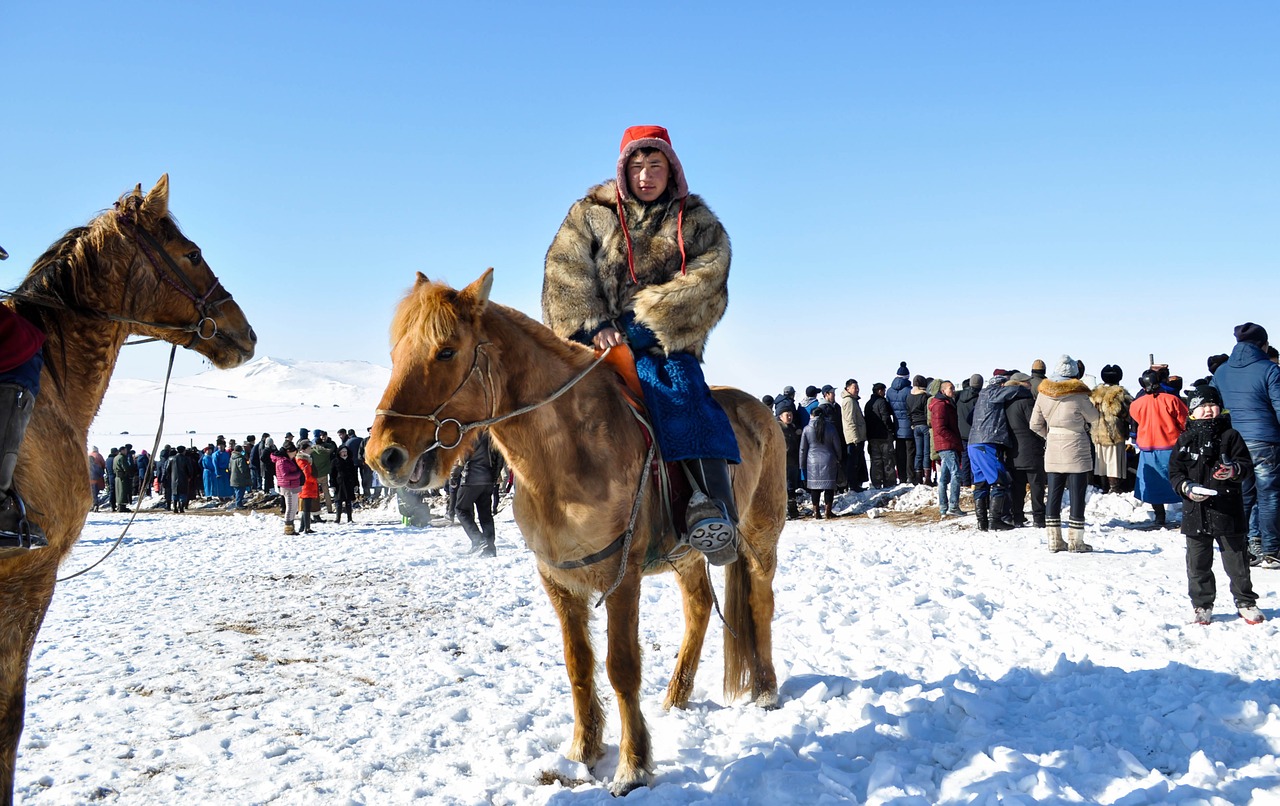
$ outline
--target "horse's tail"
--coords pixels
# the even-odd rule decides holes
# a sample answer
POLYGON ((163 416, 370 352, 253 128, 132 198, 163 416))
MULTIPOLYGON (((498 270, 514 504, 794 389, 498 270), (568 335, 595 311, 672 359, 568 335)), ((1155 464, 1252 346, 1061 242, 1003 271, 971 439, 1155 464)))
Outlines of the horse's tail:
POLYGON ((753 689, 758 662, 758 650, 757 637, 751 604, 752 579, 747 558, 740 556, 736 561, 726 567, 725 598, 723 614, 725 622, 724 637, 724 678, 723 687, 726 698, 732 700, 753 689))

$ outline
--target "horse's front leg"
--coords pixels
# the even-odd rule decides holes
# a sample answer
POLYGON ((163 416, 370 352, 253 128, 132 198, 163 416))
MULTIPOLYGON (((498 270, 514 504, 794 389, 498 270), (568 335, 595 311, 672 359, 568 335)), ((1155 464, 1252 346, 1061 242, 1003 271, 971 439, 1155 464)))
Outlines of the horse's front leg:
POLYGON ((584 599, 554 582, 545 573, 541 573, 541 579, 561 623, 564 658, 571 686, 575 717, 574 736, 565 758, 592 766, 603 754, 604 715, 594 681, 595 663, 589 628, 590 610, 584 599))
POLYGON ((623 795, 652 781, 650 739, 640 706, 640 693, 642 678, 642 661, 638 630, 638 617, 641 575, 638 568, 629 569, 623 584, 607 599, 608 625, 608 649, 606 668, 618 702, 621 720, 621 735, 619 745, 619 763, 611 789, 613 795, 623 795))
POLYGON ((12 804, 17 751, 23 727, 28 664, 36 637, 52 596, 56 571, 56 558, 51 562, 39 562, 35 568, 27 557, 0 562, 0 804, 12 804))
POLYGON ((677 578, 682 591, 685 631, 664 702, 664 709, 687 707, 698 669, 713 602, 712 589, 705 562, 698 561, 687 565, 677 571, 677 578))

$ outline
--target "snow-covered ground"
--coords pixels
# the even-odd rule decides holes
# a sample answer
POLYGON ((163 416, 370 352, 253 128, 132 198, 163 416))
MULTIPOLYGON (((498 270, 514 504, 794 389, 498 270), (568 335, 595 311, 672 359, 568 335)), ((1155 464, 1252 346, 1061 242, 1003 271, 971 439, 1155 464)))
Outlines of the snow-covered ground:
MULTIPOLYGON (((1129 498, 1098 496, 1089 503, 1091 555, 1050 554, 1035 529, 978 534, 970 517, 939 524, 922 514, 904 527, 900 515, 789 522, 781 541, 774 634, 782 704, 775 712, 723 700, 719 624, 713 624, 689 710, 665 713, 660 706, 682 627, 679 593, 670 576, 650 577, 643 590, 644 708, 653 737, 655 782, 625 798, 636 803, 1120 803, 1280 803, 1280 646, 1276 572, 1254 574, 1268 623, 1251 627, 1235 616, 1223 578, 1218 615, 1209 627, 1190 625, 1181 536, 1125 528, 1148 517, 1129 498)), ((593 771, 563 759, 573 724, 557 623, 507 509, 499 517, 498 559, 463 558, 460 528, 402 528, 392 511, 358 512, 355 525, 322 524, 315 535, 285 537, 275 516, 140 515, 122 548, 95 570, 59 586, 32 657, 26 726, 17 769, 18 797, 24 803, 538 804, 613 803, 606 786, 616 764, 617 718, 605 677, 610 752, 593 771)), ((69 574, 97 560, 118 536, 125 516, 97 512, 63 568, 69 574)), ((928 504, 934 491, 921 487, 874 511, 878 515, 928 504)), ((845 498, 838 509, 866 511, 870 502, 845 498)))

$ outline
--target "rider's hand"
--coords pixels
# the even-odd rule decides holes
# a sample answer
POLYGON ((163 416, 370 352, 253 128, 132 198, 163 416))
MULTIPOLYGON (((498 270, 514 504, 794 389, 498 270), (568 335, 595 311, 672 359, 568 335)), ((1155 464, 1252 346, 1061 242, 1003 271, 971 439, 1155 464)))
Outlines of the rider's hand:
POLYGON ((621 332, 615 328, 611 327, 607 327, 597 332, 593 339, 593 343, 596 348, 601 350, 624 343, 624 338, 621 332))

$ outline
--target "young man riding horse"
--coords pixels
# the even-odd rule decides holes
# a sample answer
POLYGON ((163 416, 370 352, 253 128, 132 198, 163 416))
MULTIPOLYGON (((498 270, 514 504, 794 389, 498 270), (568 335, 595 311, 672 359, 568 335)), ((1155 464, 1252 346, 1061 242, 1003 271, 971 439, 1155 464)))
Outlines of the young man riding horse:
POLYGON ((664 127, 635 125, 624 132, 615 178, 596 186, 572 206, 546 254, 542 302, 544 322, 559 335, 604 349, 627 342, 635 353, 637 370, 664 461, 682 461, 695 487, 685 518, 687 541, 716 565, 730 564, 737 556, 737 516, 728 464, 741 462, 738 445, 728 418, 712 397, 699 366, 709 332, 725 313, 731 252, 728 236, 718 219, 698 196, 690 194, 684 172, 664 127))
MULTIPOLYGON (((46 337, 41 330, 7 305, 0 305, 0 557, 48 545, 41 529, 27 519, 25 505, 12 486, 20 447, 33 411, 43 365, 42 348, 46 337)), ((7 253, 0 249, 0 259, 7 258, 7 253)))

